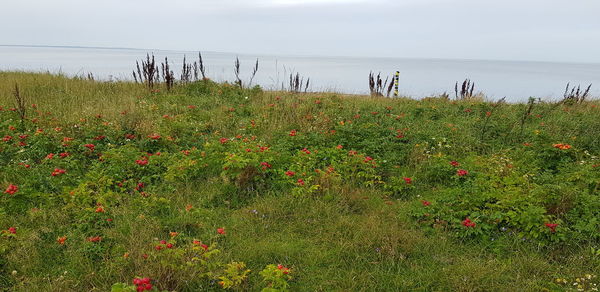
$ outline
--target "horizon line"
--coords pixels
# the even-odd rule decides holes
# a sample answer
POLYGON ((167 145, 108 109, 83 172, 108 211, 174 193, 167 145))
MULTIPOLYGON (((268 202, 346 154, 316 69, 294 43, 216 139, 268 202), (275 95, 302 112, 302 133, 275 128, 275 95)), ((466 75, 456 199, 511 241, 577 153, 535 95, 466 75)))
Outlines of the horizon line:
POLYGON ((577 64, 582 64, 586 65, 590 64, 595 65, 600 64, 600 62, 586 62, 535 60, 522 60, 500 59, 478 59, 456 58, 426 57, 415 57, 363 56, 342 56, 328 55, 310 54, 306 55, 288 54, 275 54, 253 53, 240 53, 224 51, 205 50, 207 51, 195 50, 169 49, 147 48, 117 47, 88 46, 74 45, 57 45, 23 44, 0 44, 0 47, 19 47, 42 48, 54 48, 77 49, 120 50, 143 51, 153 51, 176 52, 202 52, 228 54, 236 55, 257 56, 293 57, 328 58, 340 58, 363 59, 401 59, 424 60, 439 60, 462 61, 478 61, 501 62, 520 62, 543 63, 577 64))

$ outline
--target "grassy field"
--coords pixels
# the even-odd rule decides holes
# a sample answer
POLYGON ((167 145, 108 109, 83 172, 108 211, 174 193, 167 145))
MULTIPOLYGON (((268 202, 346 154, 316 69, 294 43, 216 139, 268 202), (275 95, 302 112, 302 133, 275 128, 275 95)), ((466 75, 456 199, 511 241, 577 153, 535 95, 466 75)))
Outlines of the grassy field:
POLYGON ((176 85, 170 92, 160 86, 151 91, 140 84, 124 82, 100 82, 39 73, 0 72, 0 268, 0 291, 140 291, 146 288, 158 291, 207 291, 227 289, 250 291, 596 291, 600 261, 600 103, 563 104, 534 101, 527 104, 503 104, 472 100, 385 98, 336 94, 268 92, 205 81, 176 85), (15 103, 15 83, 24 102, 21 109, 15 103))

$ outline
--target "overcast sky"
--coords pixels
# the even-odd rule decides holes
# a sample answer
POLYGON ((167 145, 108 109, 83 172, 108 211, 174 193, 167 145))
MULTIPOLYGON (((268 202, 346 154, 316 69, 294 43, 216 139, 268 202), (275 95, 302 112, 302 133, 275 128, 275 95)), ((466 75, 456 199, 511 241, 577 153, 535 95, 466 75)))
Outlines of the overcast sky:
POLYGON ((51 0, 0 0, 0 44, 58 45, 115 47, 216 51, 241 53, 291 55, 360 56, 480 59, 600 62, 600 0, 503 0, 499 1, 479 0, 51 0))

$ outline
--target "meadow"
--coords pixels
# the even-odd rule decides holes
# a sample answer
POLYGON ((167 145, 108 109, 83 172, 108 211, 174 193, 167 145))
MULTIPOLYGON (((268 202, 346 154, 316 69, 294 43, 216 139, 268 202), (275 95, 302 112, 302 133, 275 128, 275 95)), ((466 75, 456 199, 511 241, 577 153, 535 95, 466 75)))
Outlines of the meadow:
POLYGON ((597 291, 600 261, 600 102, 593 100, 578 102, 548 102, 532 99, 527 103, 490 102, 476 97, 453 99, 443 95, 420 100, 323 93, 274 92, 205 80, 149 87, 135 82, 104 81, 42 73, 0 72, 0 277, 0 290, 13 291, 518 291, 597 291))

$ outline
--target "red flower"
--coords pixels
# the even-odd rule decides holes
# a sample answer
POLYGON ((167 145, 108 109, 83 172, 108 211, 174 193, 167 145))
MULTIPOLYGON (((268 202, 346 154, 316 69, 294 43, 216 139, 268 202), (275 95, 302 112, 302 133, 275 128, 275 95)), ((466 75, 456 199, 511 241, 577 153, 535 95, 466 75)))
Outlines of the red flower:
POLYGON ((286 171, 285 174, 286 175, 290 177, 294 176, 295 174, 295 172, 291 171, 286 171))
POLYGON ((307 154, 311 154, 311 151, 306 148, 305 148, 301 150, 303 153, 307 154))
POLYGON ((226 232, 224 228, 217 228, 217 233, 220 234, 225 234, 226 232))
POLYGON ((423 206, 430 206, 431 204, 431 202, 424 200, 421 201, 421 202, 423 206))
POLYGON ((61 236, 63 237, 58 237, 57 239, 57 243, 60 245, 64 245, 67 239, 67 237, 65 236, 61 236))
POLYGON ((545 226, 549 228, 553 233, 556 232, 556 227, 560 224, 554 223, 545 223, 545 226))
POLYGON ((466 219, 462 221, 462 225, 466 227, 475 227, 476 225, 476 223, 471 221, 469 218, 466 218, 466 219))
POLYGON ((450 163, 453 167, 457 167, 461 164, 459 162, 455 161, 451 161, 450 163))
POLYGON ((136 163, 141 166, 144 166, 148 164, 148 160, 146 159, 142 159, 144 160, 136 160, 136 163))
POLYGON ((95 145, 93 144, 86 144, 83 146, 87 148, 91 151, 94 151, 95 147, 95 145))
POLYGON ((53 153, 49 153, 46 157, 46 159, 53 159, 53 158, 55 154, 53 153))
POLYGON ((291 130, 289 134, 289 136, 296 136, 297 132, 296 130, 291 130))
POLYGON ((161 136, 156 134, 152 134, 154 135, 148 135, 147 137, 154 140, 157 140, 161 138, 161 136))
POLYGON ((65 152, 61 153, 58 155, 62 158, 65 158, 71 155, 69 154, 71 153, 65 152))
POLYGON ((52 171, 51 176, 56 176, 66 173, 66 170, 57 168, 55 168, 53 172, 52 171))
POLYGON ((102 140, 103 140, 107 137, 103 135, 100 135, 96 137, 95 136, 94 140, 99 140, 97 141, 102 140))
POLYGON ((571 148, 572 146, 568 144, 564 144, 560 143, 562 144, 553 144, 553 147, 556 148, 560 149, 561 150, 567 150, 571 148))
POLYGON ((264 171, 268 168, 271 168, 271 165, 267 162, 261 162, 260 165, 262 166, 262 170, 264 171))
POLYGON ((9 227, 7 231, 8 233, 12 234, 16 234, 17 228, 15 227, 9 227))
POLYGON ((468 175, 468 171, 466 170, 461 169, 457 170, 457 174, 460 178, 461 177, 468 175))
POLYGON ((19 190, 18 186, 12 184, 8 184, 10 185, 8 186, 4 193, 11 195, 14 195, 19 190))
POLYGON ((145 291, 149 291, 153 289, 153 287, 151 283, 151 279, 147 278, 135 278, 133 281, 133 283, 136 287, 136 291, 138 292, 145 291))
POLYGON ((172 243, 168 243, 167 245, 166 243, 166 247, 170 249, 173 248, 173 244, 172 243))
POLYGON ((412 183, 412 179, 407 177, 405 177, 403 178, 406 184, 411 184, 412 183))
POLYGON ((95 211, 97 213, 104 213, 105 211, 103 207, 102 206, 98 206, 95 211))
POLYGON ((136 187, 135 190, 139 191, 145 187, 144 183, 140 182, 136 187))
POLYGON ((303 179, 298 179, 297 182, 298 185, 303 186, 304 186, 305 183, 303 179))
POLYGON ((93 236, 95 237, 91 237, 87 238, 87 241, 94 242, 98 242, 102 240, 102 237, 98 236, 93 236))
POLYGON ((337 149, 341 149, 344 147, 341 145, 337 145, 336 147, 337 149))
POLYGON ((7 135, 1 139, 5 142, 6 142, 10 141, 13 137, 9 135, 7 135))
POLYGON ((283 274, 289 274, 289 269, 284 266, 280 264, 279 265, 278 263, 277 268, 283 272, 283 274))

